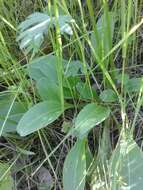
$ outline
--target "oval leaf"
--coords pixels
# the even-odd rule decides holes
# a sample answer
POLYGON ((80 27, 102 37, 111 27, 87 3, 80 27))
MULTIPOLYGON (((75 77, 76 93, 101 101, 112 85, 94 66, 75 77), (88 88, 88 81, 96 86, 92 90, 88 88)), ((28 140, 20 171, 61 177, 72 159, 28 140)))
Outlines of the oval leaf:
POLYGON ((139 92, 141 89, 143 85, 143 81, 142 78, 132 78, 128 80, 128 84, 127 82, 125 86, 125 91, 129 92, 127 93, 139 92))
POLYGON ((25 136, 30 134, 42 128, 56 120, 62 113, 61 103, 57 101, 45 101, 41 103, 39 103, 35 105, 27 112, 24 115, 21 119, 17 127, 17 131, 21 136, 25 136))
POLYGON ((46 77, 45 78, 41 78, 37 83, 37 88, 40 95, 43 100, 51 100, 55 99, 60 101, 60 90, 59 86, 54 83, 50 83, 46 77))
POLYGON ((47 56, 43 56, 36 58, 27 66, 27 70, 30 77, 36 81, 37 81, 41 78, 44 77, 46 77, 50 84, 51 82, 54 83, 58 83, 58 78, 56 69, 56 65, 58 61, 58 57, 51 55, 45 55, 47 56))
POLYGON ((77 61, 66 62, 68 63, 66 64, 65 65, 65 76, 68 77, 73 77, 77 76, 81 73, 83 72, 83 66, 81 62, 77 60, 77 61))
POLYGON ((108 90, 103 90, 105 91, 101 92, 100 97, 102 101, 107 102, 111 102, 109 103, 114 102, 118 100, 118 98, 115 92, 111 89, 106 89, 108 90))
POLYGON ((102 122, 108 117, 110 112, 109 108, 97 105, 98 104, 92 103, 87 105, 86 105, 80 112, 77 117, 75 121, 75 127, 73 131, 76 136, 81 138, 86 135, 89 131, 90 130, 96 125, 97 125, 102 122))
POLYGON ((23 115, 26 111, 26 106, 24 102, 16 102, 16 100, 13 104, 9 114, 8 113, 11 106, 12 102, 12 100, 4 99, 2 100, 0 100, 0 132, 4 137, 7 133, 11 132, 15 132, 16 131, 16 127, 19 121, 23 115), (6 117, 7 115, 8 114, 8 118, 6 117))
POLYGON ((78 140, 75 144, 74 146, 70 151, 67 156, 64 164, 63 175, 63 182, 64 190, 84 190, 85 183, 86 169, 86 164, 85 147, 85 139, 83 140, 78 140))
POLYGON ((129 139, 122 139, 118 145, 117 146, 111 158, 110 163, 110 171, 112 178, 111 180, 112 184, 112 189, 121 190, 142 190, 143 184, 143 155, 142 151, 136 143, 132 138, 132 137, 127 138, 129 139))
POLYGON ((90 87, 87 83, 79 82, 76 86, 77 90, 79 93, 81 98, 84 99, 92 99, 97 97, 97 93, 96 93, 95 89, 91 88, 90 87))

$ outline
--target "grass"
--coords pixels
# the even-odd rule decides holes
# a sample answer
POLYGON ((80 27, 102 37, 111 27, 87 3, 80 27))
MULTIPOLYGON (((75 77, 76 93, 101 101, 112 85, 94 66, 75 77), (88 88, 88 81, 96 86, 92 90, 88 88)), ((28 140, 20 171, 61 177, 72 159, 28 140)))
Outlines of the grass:
MULTIPOLYGON (((64 0, 60 2, 56 0, 47 2, 39 0, 33 2, 29 0, 25 1, 14 1, 8 0, 7 2, 1 1, 0 4, 0 77, 0 134, 1 138, 0 143, 0 185, 1 189, 8 189, 4 183, 7 175, 13 178, 7 181, 7 186, 13 186, 14 189, 60 189, 81 190, 86 189, 97 190, 116 190, 126 188, 133 190, 140 190, 142 182, 138 179, 143 177, 142 168, 142 120, 143 116, 142 111, 143 94, 142 75, 142 26, 143 22, 142 15, 142 1, 120 0, 109 1, 105 0, 96 2, 91 0, 83 1, 79 0, 71 1, 64 0), (27 16, 37 11, 40 12, 45 12, 55 25, 43 34, 44 41, 37 47, 31 42, 32 48, 30 52, 26 53, 25 49, 19 47, 21 41, 17 42, 15 38, 23 32, 18 30, 18 26, 22 21, 27 20, 27 16), (58 101, 61 114, 57 117, 50 115, 58 107, 50 107, 47 125, 40 128, 35 128, 33 133, 29 133, 24 137, 19 136, 20 124, 27 130, 26 126, 34 127, 29 123, 39 117, 34 110, 32 118, 29 111, 44 101, 51 101, 58 101), (31 70, 38 73, 38 78, 34 78, 28 69, 30 69, 33 62, 39 57, 48 55, 45 61, 43 60, 37 70, 31 70), (65 27, 72 28, 72 35, 68 35, 65 30, 61 31, 61 26, 65 24, 63 20, 63 15, 71 16, 75 20, 65 27), (55 71, 51 70, 46 77, 46 65, 48 61, 53 65, 56 61, 55 71), (45 79, 45 83, 38 87, 40 77, 45 79), (8 133, 5 131, 10 124, 11 129, 8 133), (27 117, 20 118, 27 111, 27 117), (2 167, 8 167, 3 173, 2 167), (110 109, 110 115, 107 114, 107 109, 110 109), (50 122, 51 117, 55 117, 55 119, 50 122), (44 99, 46 92, 48 98, 44 99), (77 59, 79 62, 79 70, 78 66, 77 59), (52 79, 49 77, 51 72, 52 79), (82 147, 82 153, 79 147, 82 147), (77 83, 80 88, 78 90, 77 83), (55 86, 55 90, 51 87, 55 86), (95 104, 97 106, 92 109, 95 104), (9 123, 11 119, 13 123, 9 123), (72 61, 75 66, 72 66, 72 61), (70 72, 69 76, 66 73, 70 72), (68 110, 66 107, 68 103, 68 110), (104 115, 104 108, 106 115, 104 115)), ((36 112, 42 115, 44 111, 44 107, 36 112)))

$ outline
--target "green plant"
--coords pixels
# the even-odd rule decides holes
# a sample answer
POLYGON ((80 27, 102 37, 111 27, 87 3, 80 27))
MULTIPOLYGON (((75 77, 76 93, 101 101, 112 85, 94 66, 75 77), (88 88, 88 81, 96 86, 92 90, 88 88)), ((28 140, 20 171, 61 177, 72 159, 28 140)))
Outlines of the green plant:
MULTIPOLYGON (((47 34, 50 27, 56 26, 56 22, 57 22, 55 17, 48 16, 48 15, 43 13, 37 12, 38 13, 34 13, 31 15, 23 22, 19 25, 20 34, 17 39, 17 41, 20 41, 20 48, 26 50, 26 53, 30 52, 32 49, 35 54, 38 51, 44 39, 44 34, 47 34), (36 16, 36 21, 35 19, 36 16)), ((68 23, 72 21, 73 21, 71 17, 67 15, 62 15, 58 18, 58 22, 60 29, 61 34, 66 33, 70 35, 73 33, 71 28, 69 24, 68 23)))
MULTIPOLYGON (((54 159, 59 163, 53 155, 66 140, 69 139, 67 147, 73 145, 66 156, 63 169, 63 184, 64 190, 84 190, 87 184, 93 190, 97 189, 102 190, 108 189, 112 190, 121 189, 140 189, 142 183, 140 179, 143 175, 141 169, 142 154, 133 137, 136 131, 135 128, 138 117, 142 119, 140 112, 143 100, 142 95, 142 91, 143 83, 142 76, 134 77, 129 69, 132 55, 132 60, 136 60, 134 48, 137 48, 136 35, 137 31, 143 23, 143 19, 138 21, 137 10, 142 7, 138 2, 128 1, 116 1, 112 2, 110 7, 108 1, 93 2, 89 0, 83 4, 80 0, 76 2, 70 3, 66 1, 58 2, 54 0, 54 2, 49 1, 48 5, 45 9, 41 1, 40 2, 43 12, 36 11, 26 18, 18 27, 17 40, 21 49, 24 54, 24 66, 20 66, 16 62, 14 56, 10 54, 9 49, 5 41, 4 34, 5 28, 0 34, 0 40, 3 50, 0 57, 4 62, 2 65, 2 74, 1 81, 5 83, 8 87, 8 91, 2 91, 0 98, 0 134, 5 138, 9 138, 17 132, 20 136, 31 139, 29 135, 33 134, 33 139, 38 136, 43 151, 45 156, 44 160, 31 175, 33 177, 44 163, 47 161, 57 181, 58 178, 50 159, 54 159), (51 153, 49 154, 46 146, 49 142, 46 134, 50 135, 48 129, 54 129, 57 121, 61 127, 61 131, 66 134, 59 144, 54 148, 50 148, 51 153), (131 106, 135 113, 129 116, 128 110, 131 106), (89 140, 92 136, 93 145, 91 148, 91 141, 89 140), (6 63, 11 59, 12 65, 6 63), (11 77, 15 70, 16 74, 11 77), (72 5, 72 9, 67 6, 72 5), (68 113, 70 111, 70 120, 68 113)), ((0 17, 9 28, 13 29, 13 35, 15 35, 15 21, 8 16, 6 18, 0 17)), ((25 155, 33 155, 33 152, 28 151, 16 145, 18 152, 25 155)), ((32 140, 29 140, 30 147, 31 149, 32 140)))
POLYGON ((13 188, 14 184, 14 182, 11 176, 9 169, 9 165, 5 163, 0 163, 0 186, 1 190, 9 190, 13 188))
MULTIPOLYGON (((60 86, 58 79, 57 66, 59 57, 52 55, 44 56, 34 60, 27 67, 27 72, 31 78, 35 80, 38 91, 40 96, 43 101, 33 106, 21 119, 17 127, 17 132, 22 136, 28 135, 46 126, 51 123, 55 120, 62 114, 64 110, 73 107, 72 105, 65 102, 64 109, 62 111, 61 101, 60 86)), ((82 74, 84 69, 82 63, 79 61, 69 61, 62 59, 62 65, 64 69, 62 75, 64 83, 63 89, 65 100, 67 91, 72 95, 67 99, 79 98, 87 101, 98 96, 95 90, 91 90, 86 83, 81 82, 80 74, 82 74), (85 91, 83 86, 85 85, 85 91), (70 83, 73 81, 75 83, 70 83), (86 91, 88 87, 88 92, 86 91)), ((82 139, 87 138, 88 133, 94 126, 99 124, 103 121, 108 117, 110 112, 108 108, 99 105, 95 103, 89 103, 84 107, 75 120, 74 125, 70 130, 69 135, 75 135, 79 139, 76 144, 77 148, 80 141, 83 143, 83 147, 85 150, 85 144, 82 139)), ((76 152, 76 148, 73 153, 69 153, 65 163, 64 171, 63 175, 68 177, 67 171, 69 170, 65 167, 70 167, 68 163, 72 156, 76 155, 78 160, 78 152, 83 158, 84 156, 82 151, 83 150, 79 148, 76 152)), ((21 24, 20 29, 24 26, 28 27, 27 22, 33 25, 32 16, 27 18, 29 19, 21 24)), ((79 188, 75 186, 77 186, 82 176, 79 175, 80 179, 75 179, 71 180, 76 184, 71 184, 71 188, 79 188)), ((43 18, 45 23, 54 22, 49 16, 43 18)), ((68 186, 67 178, 64 178, 64 188, 67 190, 68 186)), ((24 32, 24 36, 23 42, 25 43, 25 39, 30 35, 27 29, 27 33, 24 32)), ((77 165, 73 169, 73 173, 76 173, 76 167, 81 167, 77 165)), ((85 184, 85 178, 83 181, 81 189, 83 189, 85 184)), ((30 41, 28 41, 30 45, 34 39, 32 36, 30 41)), ((17 40, 20 40, 23 33, 21 33, 17 40)), ((40 46, 42 41, 36 41, 40 46)), ((43 29, 41 27, 40 31, 43 33, 43 29)), ((22 45, 21 48, 27 47, 22 45)), ((59 26, 63 28, 63 24, 59 26)), ((84 161, 84 165, 86 168, 86 164, 84 161)), ((36 34, 39 35, 39 30, 36 34)), ((26 29, 22 29, 23 32, 26 29)), ((33 32, 32 35, 35 35, 33 32)), ((85 158, 86 161, 86 155, 85 158)))

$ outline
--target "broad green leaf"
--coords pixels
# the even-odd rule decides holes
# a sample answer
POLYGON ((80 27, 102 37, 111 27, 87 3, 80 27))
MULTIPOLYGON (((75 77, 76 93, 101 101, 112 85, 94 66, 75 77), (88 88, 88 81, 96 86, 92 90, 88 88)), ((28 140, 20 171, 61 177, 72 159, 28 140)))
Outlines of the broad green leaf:
MULTIPOLYGON (((143 79, 141 78, 134 78, 136 77, 132 78, 129 78, 129 75, 125 73, 124 75, 123 82, 124 86, 124 90, 129 93, 132 93, 139 92, 143 86, 143 79)), ((122 74, 120 73, 116 75, 116 78, 118 83, 122 83, 122 74)))
POLYGON ((109 108, 98 105, 94 103, 93 103, 86 105, 79 113, 75 120, 75 127, 73 131, 76 136, 82 138, 83 138, 83 136, 87 135, 90 130, 95 126, 101 123, 102 122, 109 116, 110 112, 109 108))
POLYGON ((0 132, 1 130, 3 137, 6 133, 10 132, 14 132, 16 131, 16 127, 19 121, 23 115, 26 111, 26 106, 22 102, 20 103, 15 101, 13 104, 11 109, 10 112, 9 111, 10 108, 12 103, 12 100, 8 100, 4 99, 5 100, 0 100, 0 132), (8 111, 9 113, 9 115, 7 118, 8 111))
MULTIPOLYGON (((49 81, 49 83, 53 82, 57 84, 58 83, 57 68, 57 64, 59 64, 59 61, 57 56, 51 55, 44 55, 46 56, 42 56, 38 58, 36 58, 33 60, 32 61, 28 66, 27 64, 27 70, 30 77, 36 81, 37 81, 42 78, 47 78, 47 81, 49 81)), ((64 59, 62 61, 63 66, 66 65, 67 65, 68 61, 64 59)))
POLYGON ((117 146, 111 158, 110 163, 110 173, 112 177, 111 181, 112 181, 111 189, 114 190, 142 190, 143 184, 143 153, 136 143, 132 138, 128 138, 127 140, 122 139, 117 146))
POLYGON ((125 91, 129 92, 130 93, 134 92, 138 92, 142 89, 140 88, 143 88, 143 79, 141 78, 133 78, 129 79, 127 83, 125 85, 125 91))
POLYGON ((124 86, 125 85, 128 83, 129 79, 129 75, 126 73, 124 73, 123 77, 121 73, 116 73, 115 78, 116 76, 117 83, 120 84, 123 82, 124 86))
POLYGON ((85 144, 85 139, 83 140, 78 140, 72 148, 68 154, 64 163, 63 176, 63 182, 64 190, 84 190, 85 183, 86 171, 86 161, 85 144))
MULTIPOLYGON (((45 79, 47 85, 58 85, 59 81, 58 82, 57 69, 58 59, 56 56, 50 55, 46 55, 48 56, 43 56, 39 58, 34 59, 27 67, 28 74, 29 74, 31 78, 35 80, 36 82, 43 79, 40 78, 45 78, 44 81, 45 79)), ((70 92, 76 85, 78 81, 79 83, 79 79, 80 78, 71 76, 69 77, 65 76, 63 80, 63 87, 66 87, 66 89, 64 89, 64 93, 65 97, 70 97, 71 99, 71 92, 70 92)), ((64 59, 63 60, 63 66, 65 66, 68 64, 68 61, 64 59)), ((64 72, 68 72, 68 69, 67 71, 64 72)), ((70 75, 69 72, 68 75, 70 75)), ((65 68, 66 71, 66 66, 65 68)))
POLYGON ((43 56, 35 59, 27 66, 28 73, 32 79, 35 79, 33 80, 37 81, 42 78, 45 77, 46 77, 48 81, 49 79, 49 83, 54 82, 52 83, 57 83, 58 81, 56 66, 56 65, 58 62, 58 58, 56 56, 48 55, 47 56, 43 56))
POLYGON ((8 164, 4 163, 0 163, 0 180, 1 178, 0 183, 0 190, 12 190, 14 186, 14 182, 11 176, 11 175, 10 171, 7 172, 5 176, 3 176, 6 171, 8 170, 9 166, 8 164))
POLYGON ((46 78, 41 78, 37 83, 37 88, 40 95, 43 100, 59 100, 60 102, 60 90, 59 86, 54 83, 49 83, 49 80, 45 77, 46 78))
POLYGON ((0 94, 0 101, 4 101, 2 100, 8 101, 12 99, 13 95, 11 92, 6 91, 2 91, 0 94))
MULTIPOLYGON (((33 50, 34 53, 36 53, 39 49, 44 40, 44 35, 47 34, 49 29, 54 26, 56 27, 56 19, 55 17, 51 17, 45 13, 35 12, 26 18, 26 20, 21 23, 18 28, 19 30, 19 36, 17 37, 17 41, 20 42, 20 48, 26 50, 25 52, 28 53, 33 50)), ((65 15, 61 15, 58 17, 58 21, 60 29, 61 34, 66 33, 69 35, 72 35, 73 33, 71 26, 68 23, 72 22, 73 20, 71 16, 65 15)))
POLYGON ((114 102, 118 100, 118 98, 115 92, 111 89, 107 89, 107 90, 102 91, 100 95, 101 100, 105 102, 114 102))
POLYGON ((17 127, 17 131, 21 136, 25 136, 30 134, 46 126, 56 120, 62 113, 61 103, 59 101, 55 100, 49 100, 51 101, 46 101, 39 103, 35 105, 27 112, 24 115, 21 119, 17 127))
POLYGON ((65 76, 68 77, 72 77, 70 76, 74 77, 80 75, 82 72, 83 74, 83 66, 81 62, 79 61, 71 61, 66 64, 65 65, 65 76))
POLYGON ((97 95, 95 89, 94 90, 91 86, 91 89, 87 83, 79 82, 76 86, 77 91, 79 92, 81 100, 82 99, 92 99, 97 97, 97 95))
MULTIPOLYGON (((60 87, 56 84, 51 82, 50 84, 49 81, 46 77, 44 78, 42 78, 38 81, 36 87, 37 85, 38 92, 42 99, 43 100, 51 100, 56 99, 60 101, 60 95, 61 97, 60 91, 60 87)), ((72 91, 71 93, 71 89, 64 87, 63 86, 64 98, 67 99, 72 99, 74 95, 72 91)))

